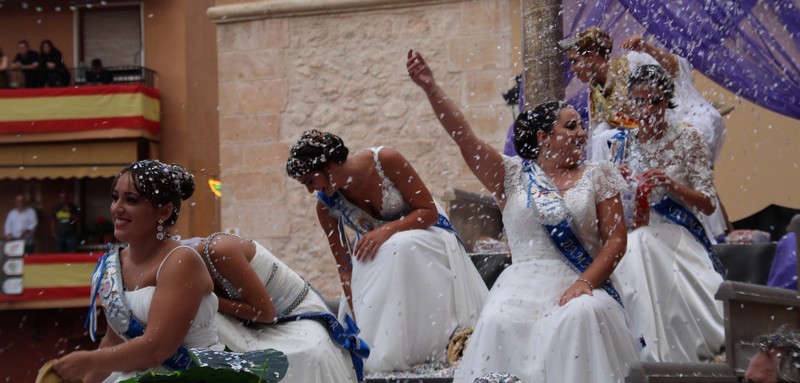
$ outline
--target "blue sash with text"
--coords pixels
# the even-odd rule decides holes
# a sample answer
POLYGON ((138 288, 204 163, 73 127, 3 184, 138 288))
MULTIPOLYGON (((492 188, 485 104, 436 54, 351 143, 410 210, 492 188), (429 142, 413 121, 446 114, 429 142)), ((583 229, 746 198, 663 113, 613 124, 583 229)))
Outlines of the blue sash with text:
MULTIPOLYGON (((131 339, 135 338, 144 334, 145 328, 135 317, 123 296, 121 274, 118 265, 118 257, 120 246, 108 244, 108 251, 99 259, 94 271, 92 279, 92 295, 88 314, 83 327, 89 327, 90 338, 95 342, 97 308, 96 303, 97 296, 101 296, 109 325, 115 331, 120 331, 125 321, 117 320, 108 317, 110 311, 114 311, 117 315, 126 317, 128 324, 123 334, 131 339), (101 288, 104 284, 107 291, 101 292, 101 288), (113 269, 109 273, 107 268, 113 269)), ((180 346, 174 355, 161 363, 165 367, 171 370, 184 370, 196 366, 187 348, 180 346)))
MULTIPOLYGON (((528 207, 531 203, 535 204, 544 218, 542 223, 555 246, 573 270, 580 274, 584 273, 592 262, 593 259, 570 226, 568 213, 554 186, 547 187, 551 181, 538 166, 526 160, 523 164, 523 171, 528 174, 529 183, 527 192, 528 196, 528 207), (532 190, 535 185, 538 190, 532 190), (549 222, 558 222, 553 224, 549 222)), ((600 286, 623 307, 623 303, 620 296, 608 279, 600 286)))
POLYGON ((651 207, 657 212, 674 223, 686 228, 706 249, 710 260, 715 271, 725 278, 725 269, 714 250, 711 242, 707 235, 701 222, 691 211, 666 195, 660 202, 651 207))

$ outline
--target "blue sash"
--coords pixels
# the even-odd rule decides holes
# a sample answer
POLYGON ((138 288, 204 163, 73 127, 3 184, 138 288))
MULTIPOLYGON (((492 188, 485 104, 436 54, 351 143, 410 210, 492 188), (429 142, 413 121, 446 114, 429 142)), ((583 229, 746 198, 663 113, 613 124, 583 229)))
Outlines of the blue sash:
POLYGON ((725 269, 720 260, 715 252, 702 224, 696 216, 688 209, 668 196, 665 196, 660 202, 652 206, 654 210, 672 222, 685 228, 706 248, 710 260, 711 260, 714 270, 725 278, 725 269))
MULTIPOLYGON (((388 222, 385 220, 377 219, 355 206, 338 192, 331 197, 322 192, 317 192, 317 198, 321 202, 332 212, 336 212, 340 236, 340 243, 352 253, 344 228, 345 224, 356 232, 356 242, 360 240, 362 234, 372 230, 388 222)), ((463 242, 450 221, 447 217, 440 213, 437 218, 437 222, 431 225, 454 233, 463 246, 463 242)))
POLYGON ((278 318, 278 323, 307 319, 317 320, 326 327, 332 340, 338 345, 350 353, 353 365, 359 382, 363 382, 363 359, 368 358, 370 353, 370 349, 366 342, 358 337, 359 330, 352 318, 348 315, 345 315, 344 324, 340 323, 333 314, 324 312, 306 312, 298 314, 278 318))
MULTIPOLYGON (((99 259, 92 276, 92 295, 88 314, 83 327, 89 327, 89 334, 92 341, 96 341, 96 299, 101 293, 101 286, 105 285, 102 299, 108 324, 112 331, 123 334, 131 339, 135 338, 144 334, 145 328, 134 316, 123 297, 121 274, 121 270, 118 266, 118 257, 120 246, 108 244, 109 250, 99 259), (115 318, 108 317, 113 310, 115 318), (116 300, 113 305, 109 302, 112 299, 116 300), (127 321, 127 329, 121 331, 125 326, 127 321), (106 268, 111 265, 110 272, 106 268), (125 316, 121 321, 120 316, 125 316)), ((187 348, 180 346, 174 355, 161 363, 165 367, 171 370, 184 370, 196 366, 187 348)))
POLYGON ((612 162, 616 165, 620 165, 624 163, 626 158, 626 148, 631 131, 632 130, 621 130, 609 139, 608 142, 612 150, 613 155, 612 162))
MULTIPOLYGON (((564 216, 558 223, 548 222, 548 218, 544 218, 542 223, 555 246, 571 268, 580 275, 586 271, 593 259, 570 226, 568 213, 564 207, 554 199, 550 201, 542 201, 549 194, 558 191, 553 187, 548 188, 542 185, 542 181, 547 181, 546 177, 538 166, 525 159, 522 170, 527 173, 529 179, 528 190, 528 208, 532 202, 540 209, 550 209, 552 214, 545 214, 551 218, 558 215, 564 216), (534 184, 538 190, 533 190, 534 184), (530 197, 535 193, 534 199, 530 197), (538 174, 534 178, 534 172, 538 174), (536 178, 541 178, 538 182, 536 178)), ((623 307, 623 303, 620 296, 608 279, 600 286, 623 307)))

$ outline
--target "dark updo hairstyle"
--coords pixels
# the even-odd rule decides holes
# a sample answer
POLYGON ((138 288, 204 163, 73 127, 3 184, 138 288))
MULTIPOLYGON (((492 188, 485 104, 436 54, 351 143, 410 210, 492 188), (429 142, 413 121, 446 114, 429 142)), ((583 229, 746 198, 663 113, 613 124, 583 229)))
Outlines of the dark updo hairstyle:
POLYGON ((343 163, 347 158, 349 151, 343 142, 341 138, 331 133, 323 132, 316 130, 307 130, 302 135, 298 142, 291 148, 287 161, 286 168, 288 175, 294 178, 298 178, 313 171, 321 170, 327 162, 332 161, 338 163, 343 163))
POLYGON ((513 140, 515 149, 520 157, 526 159, 535 160, 539 153, 539 144, 537 134, 538 131, 542 131, 548 134, 552 134, 555 123, 559 120, 560 110, 567 108, 573 108, 571 105, 562 101, 549 101, 538 105, 520 114, 516 119, 514 125, 513 140))
POLYGON ((672 109, 677 106, 672 102, 675 91, 675 86, 672 76, 662 67, 658 65, 641 65, 634 70, 628 77, 628 89, 629 95, 635 85, 645 83, 662 91, 663 95, 668 102, 668 108, 672 109))
POLYGON ((175 224, 179 216, 181 201, 191 197, 195 189, 194 176, 179 164, 165 164, 157 160, 141 160, 130 165, 121 171, 115 178, 112 184, 112 191, 121 176, 127 173, 131 174, 135 190, 150 201, 154 207, 159 208, 172 202, 173 211, 170 217, 164 222, 164 226, 171 226, 175 224))

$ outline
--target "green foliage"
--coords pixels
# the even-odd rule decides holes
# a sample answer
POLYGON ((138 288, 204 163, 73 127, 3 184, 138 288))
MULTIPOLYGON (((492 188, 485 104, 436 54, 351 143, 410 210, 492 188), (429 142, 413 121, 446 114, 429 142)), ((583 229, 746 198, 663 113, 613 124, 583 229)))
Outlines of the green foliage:
POLYGON ((122 383, 213 383, 220 382, 243 383, 278 383, 284 376, 288 368, 288 360, 282 352, 272 349, 254 351, 243 353, 239 353, 224 351, 216 351, 205 349, 192 349, 190 353, 198 366, 183 371, 159 372, 150 370, 134 378, 123 381, 122 383))

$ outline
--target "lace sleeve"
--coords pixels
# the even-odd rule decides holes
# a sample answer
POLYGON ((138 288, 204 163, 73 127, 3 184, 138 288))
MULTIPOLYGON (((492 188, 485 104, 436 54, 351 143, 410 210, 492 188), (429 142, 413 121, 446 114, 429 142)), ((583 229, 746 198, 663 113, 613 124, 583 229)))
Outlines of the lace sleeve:
POLYGON ((685 168, 688 180, 690 184, 686 185, 710 198, 715 201, 716 191, 713 181, 713 173, 710 167, 710 156, 707 148, 699 133, 694 129, 686 128, 684 131, 685 157, 685 168))
POLYGON ((522 163, 522 159, 517 156, 510 156, 502 155, 503 159, 503 164, 505 172, 504 187, 506 195, 508 195, 511 191, 516 190, 520 187, 520 180, 519 173, 521 169, 522 163))
POLYGON ((590 168, 586 170, 593 172, 592 176, 595 186, 595 203, 597 204, 608 199, 613 197, 619 193, 626 187, 626 182, 618 170, 612 163, 606 162, 599 162, 595 163, 592 163, 590 168))

